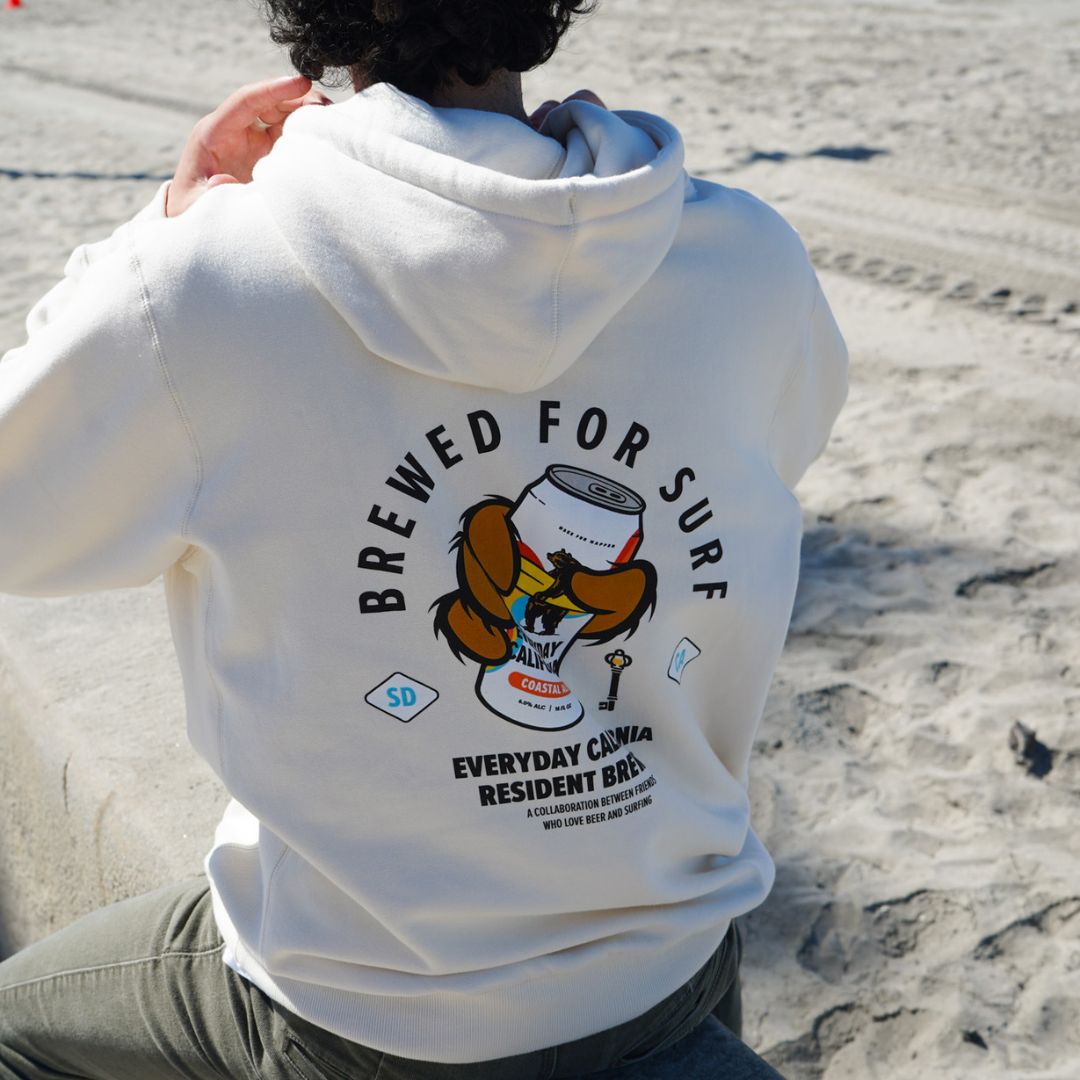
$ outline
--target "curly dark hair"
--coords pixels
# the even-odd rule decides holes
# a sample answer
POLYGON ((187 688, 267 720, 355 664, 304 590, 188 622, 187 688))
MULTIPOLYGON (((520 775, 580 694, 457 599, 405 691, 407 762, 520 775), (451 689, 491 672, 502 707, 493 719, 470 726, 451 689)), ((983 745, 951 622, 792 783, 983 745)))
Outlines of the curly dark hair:
POLYGON ((574 17, 591 13, 599 0, 263 0, 262 7, 274 42, 288 47, 291 62, 299 73, 327 85, 343 85, 351 75, 366 83, 389 82, 404 92, 426 99, 456 74, 469 85, 480 86, 499 68, 521 73, 549 60, 574 17))

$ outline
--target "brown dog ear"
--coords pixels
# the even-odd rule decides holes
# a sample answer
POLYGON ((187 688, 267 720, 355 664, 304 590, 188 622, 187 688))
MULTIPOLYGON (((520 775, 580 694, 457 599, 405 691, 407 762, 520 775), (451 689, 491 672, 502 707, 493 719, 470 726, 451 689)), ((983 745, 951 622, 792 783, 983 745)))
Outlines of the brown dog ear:
POLYGON ((449 593, 436 602, 437 611, 434 622, 436 636, 443 633, 451 650, 458 659, 465 655, 482 664, 498 664, 509 660, 512 654, 510 638, 505 631, 490 624, 481 614, 471 611, 456 593, 449 593))
POLYGON ((434 628, 436 635, 443 634, 457 659, 465 655, 482 664, 504 663, 512 654, 512 643, 507 631, 515 625, 506 601, 518 577, 520 560, 512 528, 508 519, 513 505, 506 500, 493 498, 470 507, 462 517, 462 529, 456 540, 458 590, 446 594, 435 602, 434 628))
POLYGON ((506 600, 516 581, 520 568, 520 558, 508 518, 513 505, 503 500, 490 500, 470 508, 463 517, 461 541, 459 546, 457 574, 462 596, 470 607, 489 616, 492 621, 507 628, 514 625, 506 600))
POLYGON ((596 571, 582 568, 574 572, 570 580, 569 596, 578 606, 593 613, 580 637, 598 642, 608 641, 622 633, 632 634, 645 614, 654 608, 656 600, 656 572, 652 564, 644 560, 638 560, 606 571, 596 571))

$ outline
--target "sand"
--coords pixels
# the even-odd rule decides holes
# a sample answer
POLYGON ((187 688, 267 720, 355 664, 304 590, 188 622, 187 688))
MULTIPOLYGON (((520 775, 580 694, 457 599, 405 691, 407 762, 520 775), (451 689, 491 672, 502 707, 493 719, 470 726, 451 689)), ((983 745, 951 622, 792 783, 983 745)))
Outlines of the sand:
MULTIPOLYGON (((751 781, 756 827, 777 860, 777 884, 765 904, 745 919, 745 1038, 788 1078, 1018 1077, 1063 1080, 1080 1076, 1080 395, 1080 9, 1074 0, 876 0, 865 2, 606 0, 547 67, 526 77, 527 105, 588 85, 615 108, 641 108, 666 114, 685 134, 690 171, 767 198, 802 232, 852 352, 852 392, 828 450, 797 489, 806 513, 802 577, 790 633, 762 723, 751 781), (1038 739, 1019 759, 1008 738, 1018 720, 1038 739)), ((0 351, 21 341, 21 320, 79 242, 100 237, 142 205, 173 165, 189 125, 239 83, 287 71, 249 3, 193 0, 171 11, 145 0, 26 0, 19 11, 0 10, 0 57, 4 104, 0 144, 0 351)))

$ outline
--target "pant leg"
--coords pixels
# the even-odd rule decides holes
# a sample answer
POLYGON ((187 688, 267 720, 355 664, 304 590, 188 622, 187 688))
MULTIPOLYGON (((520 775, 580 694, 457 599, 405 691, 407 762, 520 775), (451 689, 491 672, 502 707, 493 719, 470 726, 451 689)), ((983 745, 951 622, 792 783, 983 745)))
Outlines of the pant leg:
MULTIPOLYGON (((416 1061, 383 1053, 377 1067, 378 1080, 562 1080, 602 1074, 607 1079, 607 1070, 642 1061, 684 1039, 714 1011, 725 1005, 727 1019, 732 1019, 732 1002, 738 1005, 737 974, 742 948, 735 922, 716 951, 689 981, 643 1015, 610 1029, 568 1043, 523 1055, 479 1063, 458 1065, 416 1061)), ((323 1080, 328 1077, 354 1080, 364 1074, 357 1070, 357 1055, 371 1052, 281 1010, 290 1028, 289 1045, 303 1080, 323 1080)))
POLYGON ((0 964, 0 1080, 298 1080, 322 1080, 326 1076, 371 1080, 375 1075, 415 1080, 575 1075, 638 1059, 686 1035, 722 994, 731 1019, 731 967, 742 957, 737 925, 714 956, 689 983, 645 1015, 609 1031, 534 1055, 465 1067, 402 1061, 341 1040, 292 1016, 224 964, 206 879, 199 877, 102 908, 0 964))
MULTIPOLYGON (((619 1048, 608 1062, 592 1064, 588 1072, 600 1073, 603 1068, 622 1068, 641 1064, 672 1049, 695 1032, 708 1017, 724 1005, 728 1018, 740 1002, 738 986, 738 967, 741 960, 741 941, 736 921, 732 920, 724 939, 711 958, 683 987, 642 1017, 610 1032, 619 1048)), ((566 1060, 565 1047, 560 1047, 560 1063, 566 1060)), ((661 1068, 659 1075, 669 1075, 661 1068)))
POLYGON ((270 1058, 279 1021, 268 1006, 265 995, 224 965, 206 877, 197 877, 100 908, 0 963, 0 1080, 217 1080, 261 1080, 265 1077, 294 1076, 270 1058))
POLYGON ((712 1015, 719 1020, 734 1034, 740 1038, 742 1037, 742 1000, 739 970, 741 963, 743 948, 742 935, 736 918, 732 924, 735 929, 735 945, 736 953, 734 978, 729 987, 712 1011, 712 1015))

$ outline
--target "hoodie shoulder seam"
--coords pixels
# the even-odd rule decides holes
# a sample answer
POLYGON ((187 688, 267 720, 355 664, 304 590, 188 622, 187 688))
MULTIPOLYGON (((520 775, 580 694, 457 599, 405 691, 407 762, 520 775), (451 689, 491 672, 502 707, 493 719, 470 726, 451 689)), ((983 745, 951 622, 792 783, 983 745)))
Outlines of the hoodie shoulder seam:
POLYGON ((577 226, 575 197, 572 193, 568 199, 568 210, 570 221, 568 227, 568 239, 563 255, 553 276, 552 285, 552 341, 551 346, 530 389, 534 389, 543 384, 543 380, 558 348, 560 327, 559 316, 559 289, 563 272, 577 237, 577 226))
POLYGON ((143 268, 134 241, 131 240, 129 249, 131 266, 139 289, 143 315, 155 358, 170 398, 183 428, 192 451, 194 464, 194 481, 180 528, 179 536, 188 538, 192 516, 203 486, 204 472, 203 461, 193 428, 165 359, 164 350, 156 322, 143 268))
POLYGON ((814 294, 809 314, 802 326, 798 342, 799 351, 784 379, 782 388, 777 398, 770 420, 766 442, 767 455, 773 471, 779 477, 774 455, 774 440, 776 425, 782 408, 798 377, 807 365, 811 329, 818 304, 820 290, 814 294))

